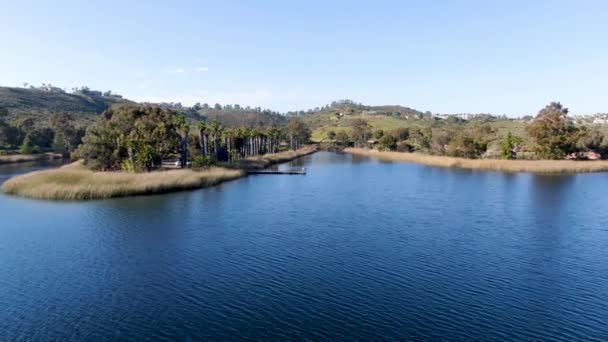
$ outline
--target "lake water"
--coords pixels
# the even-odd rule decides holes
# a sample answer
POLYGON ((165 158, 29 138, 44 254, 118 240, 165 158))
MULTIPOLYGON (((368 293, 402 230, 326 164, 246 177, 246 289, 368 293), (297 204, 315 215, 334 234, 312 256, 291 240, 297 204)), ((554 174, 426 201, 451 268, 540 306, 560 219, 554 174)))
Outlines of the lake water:
MULTIPOLYGON (((262 175, 249 177, 208 189, 163 195, 87 202, 50 202, 0 196, 0 340, 46 341, 273 340, 496 340, 608 341, 608 174, 541 176, 432 168, 414 164, 390 163, 350 155, 321 152, 290 163, 307 168, 307 176, 262 175)), ((44 166, 0 166, 0 179, 44 166)))

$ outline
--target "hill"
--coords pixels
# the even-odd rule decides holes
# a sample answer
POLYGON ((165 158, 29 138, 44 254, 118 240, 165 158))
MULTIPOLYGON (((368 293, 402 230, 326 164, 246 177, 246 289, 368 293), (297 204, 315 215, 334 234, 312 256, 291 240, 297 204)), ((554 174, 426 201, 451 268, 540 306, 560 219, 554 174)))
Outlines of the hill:
POLYGON ((26 116, 40 119, 45 122, 51 113, 64 112, 71 114, 80 119, 89 117, 93 118, 114 104, 131 102, 115 95, 105 96, 100 92, 88 91, 68 93, 56 88, 22 88, 0 87, 0 106, 7 109, 10 117, 26 116))

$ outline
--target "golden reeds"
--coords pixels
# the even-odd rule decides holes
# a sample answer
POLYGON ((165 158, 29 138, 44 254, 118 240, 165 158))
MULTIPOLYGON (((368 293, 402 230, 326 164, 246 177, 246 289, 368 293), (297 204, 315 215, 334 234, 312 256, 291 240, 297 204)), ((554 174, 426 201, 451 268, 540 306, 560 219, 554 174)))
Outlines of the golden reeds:
POLYGON ((2 184, 2 190, 6 193, 31 198, 61 200, 78 200, 97 199, 149 194, 154 194, 207 187, 244 176, 246 168, 255 168, 266 167, 272 164, 284 162, 316 151, 315 147, 306 147, 299 150, 248 158, 241 161, 243 167, 237 168, 213 167, 200 170, 184 169, 152 172, 147 173, 105 172, 94 172, 85 168, 79 161, 56 169, 33 172, 12 178, 2 184))
POLYGON ((451 168, 449 167, 479 170, 510 172, 525 172, 550 174, 602 172, 608 171, 608 161, 583 161, 561 160, 511 160, 489 159, 470 159, 428 155, 416 153, 388 152, 357 148, 345 148, 345 152, 359 155, 375 157, 382 160, 408 162, 418 163, 430 166, 442 167, 451 168))

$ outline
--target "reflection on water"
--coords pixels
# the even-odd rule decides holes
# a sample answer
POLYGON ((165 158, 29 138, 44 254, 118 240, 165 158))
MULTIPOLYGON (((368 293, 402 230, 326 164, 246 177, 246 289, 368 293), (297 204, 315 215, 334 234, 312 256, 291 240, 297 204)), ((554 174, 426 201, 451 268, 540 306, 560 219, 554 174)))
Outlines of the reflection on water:
MULTIPOLYGON (((606 195, 607 175, 543 176, 435 168, 407 163, 389 163, 366 157, 322 152, 279 166, 283 168, 307 168, 307 176, 276 175, 248 177, 207 189, 155 196, 84 202, 56 202, 34 201, 0 195, 0 306, 0 340, 132 340, 496 340, 605 340, 608 284, 608 216, 606 195)), ((0 178, 42 167, 38 165, 0 166, 0 178)))

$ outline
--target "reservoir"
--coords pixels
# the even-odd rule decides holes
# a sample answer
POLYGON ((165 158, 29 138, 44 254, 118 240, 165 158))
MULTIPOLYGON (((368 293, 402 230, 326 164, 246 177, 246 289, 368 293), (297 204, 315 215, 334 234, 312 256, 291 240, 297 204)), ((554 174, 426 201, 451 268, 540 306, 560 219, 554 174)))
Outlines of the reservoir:
MULTIPOLYGON (((161 195, 81 202, 40 201, 0 195, 0 341, 98 341, 309 340, 313 341, 432 340, 555 340, 608 340, 608 173, 547 176, 435 168, 415 164, 383 162, 371 158, 321 151, 288 163, 285 168, 306 168, 306 175, 254 175, 206 189, 161 195)), ((0 166, 0 183, 13 175, 56 165, 30 163, 0 166)))

